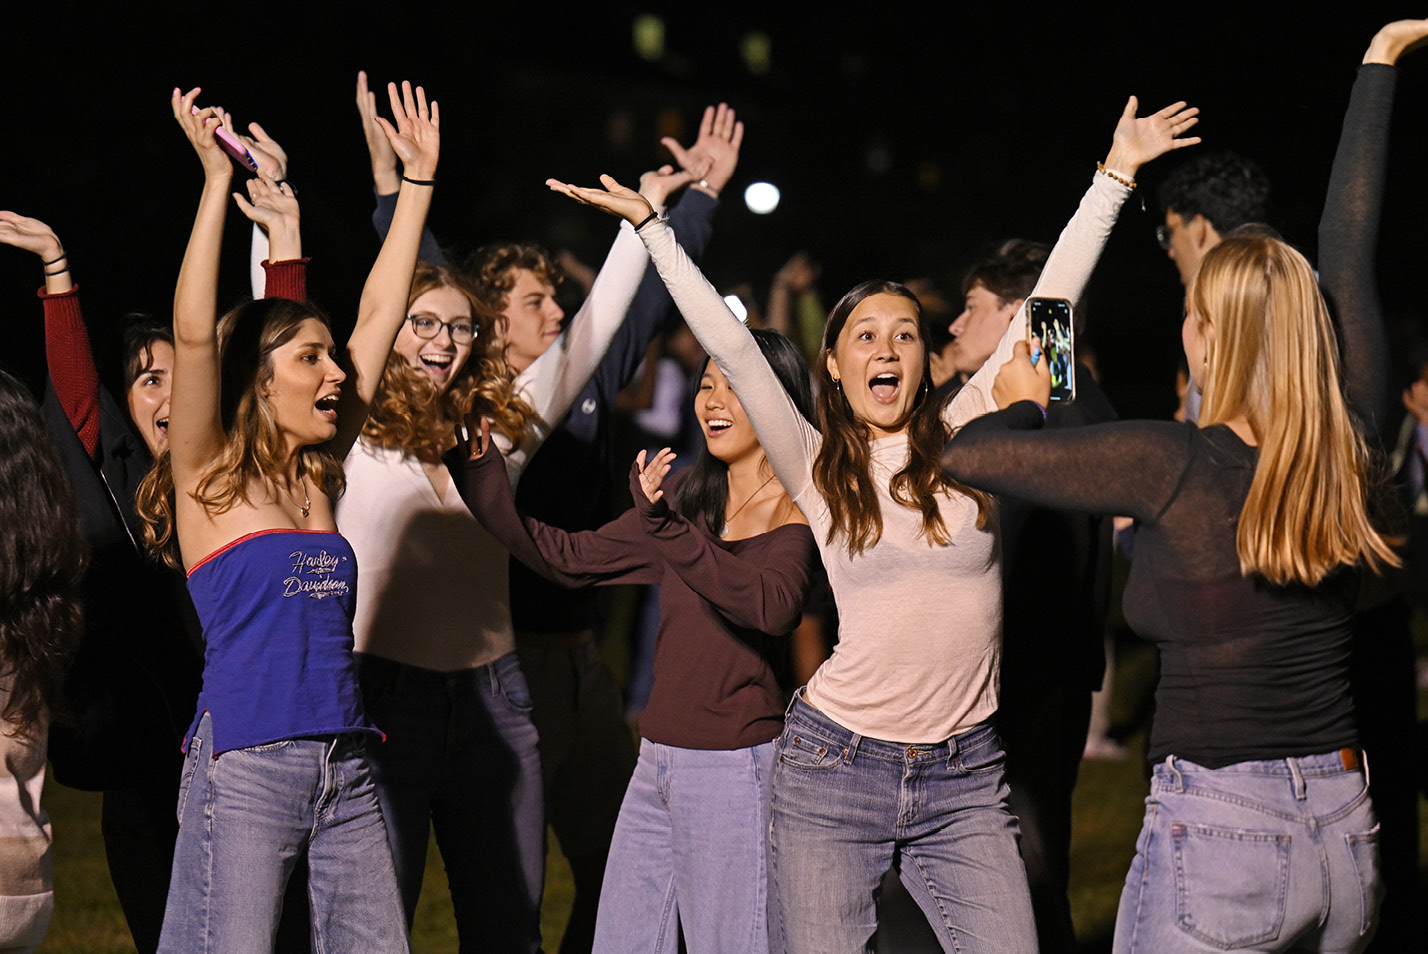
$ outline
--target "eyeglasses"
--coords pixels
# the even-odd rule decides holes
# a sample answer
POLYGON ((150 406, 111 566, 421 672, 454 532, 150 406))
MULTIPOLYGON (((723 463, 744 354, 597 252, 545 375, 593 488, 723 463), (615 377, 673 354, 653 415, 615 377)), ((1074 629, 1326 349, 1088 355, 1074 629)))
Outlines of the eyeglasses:
POLYGON ((452 322, 446 322, 427 314, 408 315, 407 320, 411 323, 414 333, 421 339, 435 339, 444 327, 448 331, 452 344, 463 345, 471 343, 477 335, 477 327, 468 319, 458 319, 452 322))
POLYGON ((1155 236, 1158 243, 1162 250, 1169 251, 1172 239, 1172 232, 1170 226, 1162 224, 1155 227, 1155 236))

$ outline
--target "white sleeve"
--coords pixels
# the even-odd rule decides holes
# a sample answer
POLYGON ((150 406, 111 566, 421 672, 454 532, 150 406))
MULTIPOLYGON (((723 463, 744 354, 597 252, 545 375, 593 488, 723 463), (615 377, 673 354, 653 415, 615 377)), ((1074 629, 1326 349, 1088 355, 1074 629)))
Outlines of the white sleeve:
POLYGON ((1051 297, 1064 298, 1074 303, 1079 300, 1097 263, 1123 203, 1130 193, 1126 187, 1098 172, 1073 216, 1059 237, 1031 294, 1011 322, 996 350, 948 404, 943 413, 944 419, 954 427, 997 409, 991 388, 999 370, 1011 357, 1016 342, 1026 337, 1028 304, 1031 297, 1051 297))
POLYGON ((673 232, 662 220, 647 225, 639 232, 675 303, 698 340, 727 379, 753 425, 762 446, 782 485, 797 500, 812 484, 812 465, 819 445, 819 433, 802 416, 772 370, 749 330, 733 315, 721 297, 677 242, 673 232))
POLYGON ((265 297, 266 275, 261 263, 269 258, 269 239, 267 234, 255 221, 253 229, 250 251, 250 279, 252 298, 258 300, 265 297))
POLYGON ((568 412, 575 399, 594 374, 619 329, 640 286, 648 259, 642 243, 627 223, 622 223, 618 234, 586 300, 556 341, 514 380, 516 392, 536 411, 537 420, 527 428, 519 444, 512 448, 502 447, 513 487, 530 458, 568 412))

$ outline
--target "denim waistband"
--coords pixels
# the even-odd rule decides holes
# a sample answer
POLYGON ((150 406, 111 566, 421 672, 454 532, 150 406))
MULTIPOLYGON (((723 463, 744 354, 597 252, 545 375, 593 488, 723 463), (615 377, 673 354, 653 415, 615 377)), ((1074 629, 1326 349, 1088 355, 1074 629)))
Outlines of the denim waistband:
POLYGON ((796 722, 811 729, 842 750, 845 761, 852 759, 855 755, 902 763, 924 760, 950 760, 975 746, 989 743, 1000 745, 994 723, 988 720, 950 738, 936 742, 900 742, 865 737, 841 725, 807 701, 805 687, 795 692, 786 712, 786 728, 796 722))
POLYGON ((364 682, 374 680, 397 691, 408 689, 424 689, 436 692, 446 692, 471 687, 493 686, 497 681, 496 669, 508 658, 514 663, 515 657, 514 651, 483 666, 445 672, 434 670, 399 662, 368 653, 354 652, 359 676, 364 682))
POLYGON ((1356 748, 1344 748, 1329 752, 1267 760, 1246 761, 1215 768, 1210 768, 1172 755, 1154 767, 1154 773, 1177 771, 1183 773, 1210 772, 1225 774, 1240 774, 1276 777, 1320 777, 1346 772, 1366 771, 1363 752, 1356 748))

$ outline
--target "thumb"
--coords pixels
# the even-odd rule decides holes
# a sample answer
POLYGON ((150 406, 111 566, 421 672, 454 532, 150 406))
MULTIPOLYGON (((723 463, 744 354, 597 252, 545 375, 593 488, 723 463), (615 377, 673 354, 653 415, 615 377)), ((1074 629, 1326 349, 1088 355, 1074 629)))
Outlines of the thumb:
POLYGON ((1138 111, 1138 101, 1136 96, 1132 95, 1128 98, 1127 103, 1122 115, 1122 119, 1135 119, 1138 111))
POLYGON ((268 134, 260 124, 256 122, 250 122, 249 126, 249 130, 256 141, 266 143, 272 141, 272 137, 268 134))
POLYGON ((682 166, 688 153, 679 142, 672 137, 666 136, 661 138, 661 143, 682 166))
POLYGON ((1030 355, 1030 345, 1026 339, 1022 339, 1015 342, 1013 349, 1013 358, 1024 358, 1029 359, 1030 355))

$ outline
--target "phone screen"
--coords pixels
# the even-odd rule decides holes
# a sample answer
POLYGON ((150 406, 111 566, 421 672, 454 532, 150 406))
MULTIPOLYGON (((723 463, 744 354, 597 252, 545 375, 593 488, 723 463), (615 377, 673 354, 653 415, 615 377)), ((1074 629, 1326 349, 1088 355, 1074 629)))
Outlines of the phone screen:
POLYGON ((1040 339, 1043 357, 1048 364, 1051 375, 1051 401, 1069 402, 1075 399, 1075 368, 1072 311, 1070 303, 1064 299, 1048 298, 1032 298, 1029 305, 1029 313, 1031 333, 1040 339))

